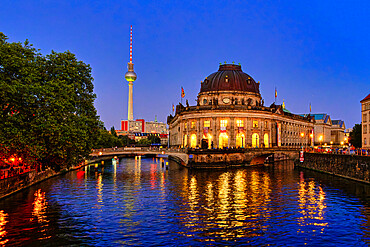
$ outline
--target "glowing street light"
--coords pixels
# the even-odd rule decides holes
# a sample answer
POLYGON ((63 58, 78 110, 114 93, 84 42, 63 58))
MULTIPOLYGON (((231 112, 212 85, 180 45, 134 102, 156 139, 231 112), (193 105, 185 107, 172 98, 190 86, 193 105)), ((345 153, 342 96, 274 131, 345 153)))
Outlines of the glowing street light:
POLYGON ((321 147, 323 139, 323 135, 320 135, 319 137, 320 145, 321 147))

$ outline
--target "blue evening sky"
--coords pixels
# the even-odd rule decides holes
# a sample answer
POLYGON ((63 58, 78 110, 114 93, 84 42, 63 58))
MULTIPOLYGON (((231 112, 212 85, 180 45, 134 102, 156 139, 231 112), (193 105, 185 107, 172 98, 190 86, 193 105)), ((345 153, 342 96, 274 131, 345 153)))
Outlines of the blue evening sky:
POLYGON ((249 74, 257 81, 261 81, 260 90, 266 106, 274 102, 274 87, 278 90, 278 104, 285 100, 286 108, 294 113, 308 113, 310 101, 313 113, 327 113, 334 119, 344 119, 347 128, 361 121, 360 101, 370 93, 370 1, 256 1, 134 1, 81 1, 65 1, 0 0, 0 31, 5 33, 11 42, 28 40, 45 55, 52 50, 60 52, 68 50, 76 54, 77 58, 92 66, 96 97, 95 103, 98 113, 108 129, 113 125, 120 130, 120 120, 127 118, 128 85, 124 78, 129 58, 129 30, 132 23, 134 32, 133 62, 138 78, 134 84, 134 118, 142 118, 152 122, 157 114, 159 121, 165 122, 172 109, 172 104, 180 102, 180 90, 183 86, 190 105, 194 105, 200 86, 205 77, 218 70, 219 62, 241 63, 243 71, 249 74))

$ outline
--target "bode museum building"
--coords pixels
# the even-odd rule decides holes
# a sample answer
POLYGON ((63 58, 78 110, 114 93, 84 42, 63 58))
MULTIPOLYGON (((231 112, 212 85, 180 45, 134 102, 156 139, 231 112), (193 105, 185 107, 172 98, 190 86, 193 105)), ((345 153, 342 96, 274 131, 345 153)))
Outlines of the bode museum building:
POLYGON ((275 105, 265 106, 259 90, 259 83, 250 76, 243 72, 240 65, 230 64, 221 64, 218 71, 205 78, 201 84, 201 88, 197 98, 197 106, 191 106, 186 102, 185 106, 181 104, 177 105, 175 115, 170 115, 167 120, 169 127, 169 141, 170 146, 197 148, 246 148, 257 147, 261 148, 276 147, 289 147, 310 146, 313 138, 314 118, 309 115, 305 117, 290 113, 283 105, 275 105))

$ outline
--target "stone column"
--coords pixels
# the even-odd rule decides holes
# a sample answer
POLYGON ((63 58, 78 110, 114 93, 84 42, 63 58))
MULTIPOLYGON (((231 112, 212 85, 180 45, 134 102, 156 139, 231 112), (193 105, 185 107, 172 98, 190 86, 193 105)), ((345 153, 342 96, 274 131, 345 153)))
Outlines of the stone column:
POLYGON ((219 122, 217 118, 213 116, 211 125, 212 127, 212 137, 214 138, 212 138, 214 146, 214 147, 218 147, 219 142, 218 137, 218 129, 219 125, 218 121, 219 122))
POLYGON ((202 119, 198 118, 196 120, 197 125, 196 123, 197 137, 197 144, 200 148, 201 147, 201 143, 203 135, 203 129, 201 129, 201 120, 202 119))
POLYGON ((229 141, 229 147, 234 147, 236 146, 236 142, 235 125, 235 119, 234 117, 230 117, 229 122, 230 120, 230 126, 229 124, 230 128, 228 129, 230 129, 229 134, 230 132, 229 141))

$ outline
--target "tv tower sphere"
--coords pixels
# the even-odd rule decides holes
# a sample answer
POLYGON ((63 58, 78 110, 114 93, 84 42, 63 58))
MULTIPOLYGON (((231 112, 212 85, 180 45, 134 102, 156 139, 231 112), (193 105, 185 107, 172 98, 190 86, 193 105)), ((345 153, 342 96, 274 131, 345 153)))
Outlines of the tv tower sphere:
POLYGON ((137 76, 135 72, 133 71, 129 71, 125 73, 125 79, 129 82, 134 82, 136 80, 137 76))

